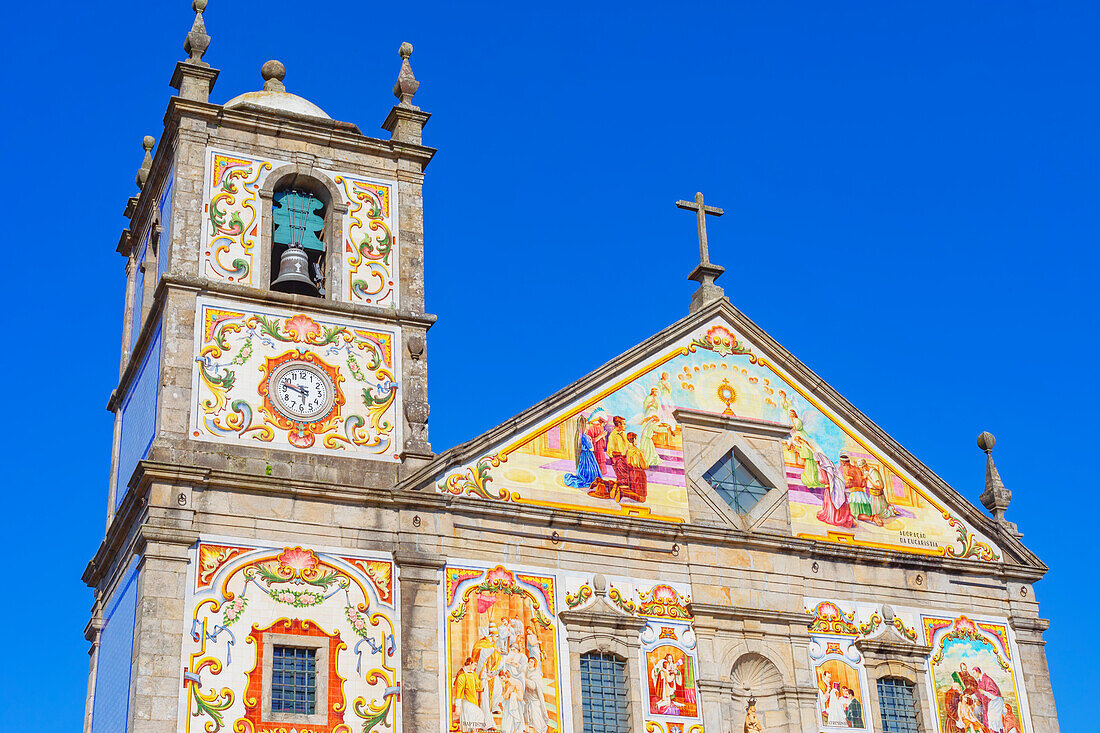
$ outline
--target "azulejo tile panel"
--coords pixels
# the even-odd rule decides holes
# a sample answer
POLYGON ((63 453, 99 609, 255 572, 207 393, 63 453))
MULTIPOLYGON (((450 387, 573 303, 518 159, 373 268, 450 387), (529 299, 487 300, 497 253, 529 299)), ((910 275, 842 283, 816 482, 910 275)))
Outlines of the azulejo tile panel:
POLYGON ((401 418, 398 389, 400 331, 396 328, 352 320, 340 321, 307 313, 207 297, 198 299, 190 431, 195 440, 266 445, 391 461, 397 460, 401 444, 401 418))
MULTIPOLYGON (((397 221, 399 206, 396 181, 315 168, 312 173, 346 210, 335 227, 341 240, 328 247, 328 257, 338 257, 337 271, 341 280, 336 298, 340 300, 384 307, 397 307, 399 298, 397 221)), ((286 161, 268 159, 212 148, 207 151, 201 269, 205 277, 257 287, 268 287, 256 279, 263 232, 271 227, 271 213, 259 194, 270 175, 287 165, 286 161)), ((326 218, 336 214, 326 211, 326 218)))
POLYGON ((370 733, 397 733, 400 729, 400 615, 395 568, 389 555, 301 545, 266 545, 229 538, 205 537, 191 550, 191 574, 186 608, 179 729, 187 733, 226 730, 259 732, 296 729, 299 733, 329 733, 354 730, 370 733), (271 710, 271 663, 264 660, 274 644, 315 649, 317 699, 315 713, 292 720, 271 710))

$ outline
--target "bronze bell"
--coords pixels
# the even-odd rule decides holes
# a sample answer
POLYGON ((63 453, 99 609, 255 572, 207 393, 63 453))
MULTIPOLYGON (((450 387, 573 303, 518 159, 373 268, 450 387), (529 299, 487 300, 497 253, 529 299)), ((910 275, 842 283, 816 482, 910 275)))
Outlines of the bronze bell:
POLYGON ((309 276, 309 261, 308 256, 304 249, 299 246, 291 245, 286 248, 281 255, 279 273, 278 277, 271 285, 272 290, 287 293, 314 296, 319 295, 317 287, 309 276))

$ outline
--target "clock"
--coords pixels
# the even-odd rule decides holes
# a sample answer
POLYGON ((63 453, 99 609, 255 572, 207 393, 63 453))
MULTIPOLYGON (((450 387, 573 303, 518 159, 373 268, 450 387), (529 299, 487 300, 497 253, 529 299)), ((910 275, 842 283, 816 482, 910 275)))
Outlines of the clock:
POLYGON ((294 359, 289 359, 273 370, 267 385, 267 391, 273 407, 284 417, 295 422, 312 422, 329 414, 336 403, 336 390, 331 376, 321 367, 309 361, 294 359))

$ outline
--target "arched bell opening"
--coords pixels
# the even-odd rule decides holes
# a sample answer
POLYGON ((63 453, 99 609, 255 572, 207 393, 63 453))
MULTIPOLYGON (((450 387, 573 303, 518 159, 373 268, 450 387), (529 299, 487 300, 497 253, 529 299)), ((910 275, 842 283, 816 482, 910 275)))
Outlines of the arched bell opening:
POLYGON ((330 197, 324 186, 308 178, 297 176, 275 188, 272 195, 270 288, 276 291, 324 298, 326 291, 327 267, 326 263, 328 228, 326 221, 331 212, 330 197))

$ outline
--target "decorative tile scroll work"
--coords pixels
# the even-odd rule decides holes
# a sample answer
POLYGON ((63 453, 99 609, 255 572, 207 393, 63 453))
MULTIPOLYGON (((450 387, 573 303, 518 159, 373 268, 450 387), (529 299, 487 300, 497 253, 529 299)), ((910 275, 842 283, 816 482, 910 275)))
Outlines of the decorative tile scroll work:
POLYGON ((343 193, 348 209, 343 228, 343 255, 341 259, 343 269, 344 297, 347 301, 387 307, 397 305, 397 241, 394 223, 396 219, 396 185, 390 182, 361 180, 344 175, 335 175, 334 180, 343 193))
POLYGON ((188 595, 179 727, 185 733, 226 733, 233 731, 273 733, 294 729, 299 733, 396 733, 400 730, 399 611, 395 599, 393 562, 383 555, 354 556, 303 546, 257 546, 234 540, 202 540, 191 552, 196 574, 188 595), (264 660, 274 643, 317 649, 317 714, 296 720, 278 719, 266 705, 271 681, 264 660))
POLYGON ((261 209, 258 192, 264 178, 272 169, 274 163, 208 149, 207 158, 203 243, 201 255, 202 272, 205 276, 251 286, 263 285, 255 280, 256 247, 260 241, 261 209))
POLYGON ((871 727, 866 708, 867 678, 857 639, 884 639, 894 644, 922 644, 931 648, 926 664, 927 696, 935 703, 936 732, 955 733, 969 729, 979 732, 998 730, 1008 733, 1031 733, 1029 710, 1025 690, 1016 682, 1021 679, 1014 635, 1004 619, 976 618, 911 608, 892 608, 861 602, 843 604, 823 599, 804 599, 811 639, 810 656, 817 673, 818 703, 823 733, 839 728, 871 727))
POLYGON ((673 414, 678 407, 770 423, 789 432, 782 446, 793 535, 830 542, 989 562, 1000 561, 999 551, 840 414, 763 353, 720 316, 671 345, 615 375, 529 429, 501 441, 478 458, 436 479, 440 493, 555 508, 681 522, 690 520, 681 429, 673 414))
POLYGON ((334 322, 304 314, 259 307, 244 308, 230 302, 200 297, 197 313, 196 345, 191 426, 194 439, 267 444, 386 460, 397 460, 400 428, 395 340, 399 342, 397 330, 350 322, 334 322))
POLYGON ((449 565, 444 569, 446 594, 442 634, 447 707, 443 713, 448 731, 548 731, 559 733, 563 730, 563 702, 568 699, 560 658, 563 637, 555 614, 556 578, 552 573, 501 566, 483 568, 449 565))

